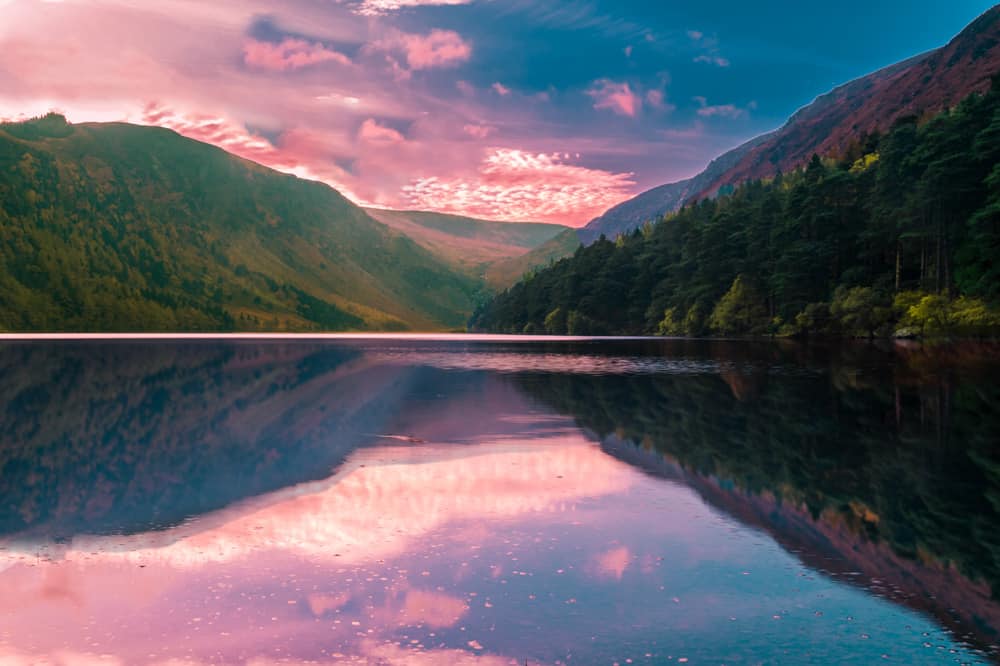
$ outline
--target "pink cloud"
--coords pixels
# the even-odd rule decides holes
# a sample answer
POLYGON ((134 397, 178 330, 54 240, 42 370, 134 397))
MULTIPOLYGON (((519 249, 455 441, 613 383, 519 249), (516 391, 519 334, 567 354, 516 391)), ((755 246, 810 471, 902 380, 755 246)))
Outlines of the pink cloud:
POLYGON ((425 35, 400 32, 393 32, 387 37, 373 43, 369 48, 397 52, 401 52, 408 66, 413 70, 453 67, 470 59, 473 47, 456 32, 436 29, 425 35))
POLYGON ((495 82, 492 86, 492 88, 495 92, 501 96, 507 96, 511 94, 511 89, 505 86, 499 82, 495 82))
POLYGON ((434 177, 419 179, 403 189, 410 205, 417 208, 464 214, 491 219, 521 219, 554 222, 576 227, 631 196, 635 184, 630 173, 614 173, 567 163, 570 156, 564 153, 536 154, 514 149, 494 149, 482 163, 475 177, 440 178, 434 177))
POLYGON ((336 62, 343 65, 348 65, 352 63, 346 55, 327 48, 320 43, 311 43, 301 39, 290 38, 278 43, 250 40, 244 43, 244 63, 249 66, 272 71, 284 71, 297 69, 325 62, 336 62))
POLYGON ((694 58, 694 62, 711 64, 723 68, 730 66, 730 61, 723 57, 715 55, 700 55, 694 58))
POLYGON ((378 16, 403 9, 424 6, 459 5, 470 3, 472 0, 363 0, 356 10, 359 14, 370 16, 378 16))
POLYGON ((657 110, 670 112, 676 109, 675 105, 666 102, 665 95, 661 90, 651 90, 647 92, 645 99, 648 106, 657 110))
POLYGON ((238 156, 277 170, 324 183, 336 189, 345 196, 359 202, 364 202, 363 198, 357 196, 349 185, 351 176, 331 163, 325 156, 317 151, 317 146, 331 143, 330 138, 305 129, 290 129, 281 135, 279 145, 274 144, 266 138, 250 133, 245 126, 220 116, 192 113, 181 113, 154 103, 146 106, 138 123, 168 128, 186 137, 216 146, 238 156))
POLYGON ((468 124, 463 127, 463 131, 468 135, 478 139, 485 139, 495 133, 496 129, 495 127, 483 125, 468 124))
POLYGON ((727 104, 723 105, 706 105, 696 111, 698 115, 704 117, 715 117, 738 118, 746 114, 745 110, 739 108, 732 104, 727 104))
POLYGON ((642 106, 642 99, 633 91, 628 83, 617 83, 608 79, 601 79, 594 82, 593 86, 585 92, 595 100, 594 108, 599 110, 604 109, 610 110, 617 114, 635 118, 642 106))
POLYGON ((399 132, 393 128, 381 125, 373 119, 369 118, 361 125, 358 133, 358 137, 360 141, 384 147, 398 144, 405 141, 405 137, 399 132))

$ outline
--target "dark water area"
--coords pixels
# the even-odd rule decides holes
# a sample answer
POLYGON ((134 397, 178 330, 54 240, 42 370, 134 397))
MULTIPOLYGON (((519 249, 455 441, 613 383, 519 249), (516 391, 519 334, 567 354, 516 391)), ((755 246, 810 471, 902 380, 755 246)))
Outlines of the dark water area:
POLYGON ((644 340, 377 339, 310 341, 11 342, 0 345, 0 664, 413 664, 980 663, 997 661, 1000 625, 1000 345, 810 347, 790 342, 644 340))

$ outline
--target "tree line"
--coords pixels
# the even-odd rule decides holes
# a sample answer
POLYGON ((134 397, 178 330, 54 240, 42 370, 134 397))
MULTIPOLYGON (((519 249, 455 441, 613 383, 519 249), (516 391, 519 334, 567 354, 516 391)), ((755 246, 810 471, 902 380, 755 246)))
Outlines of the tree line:
POLYGON ((718 335, 804 334, 845 336, 924 335, 987 335, 1000 330, 1000 83, 999 75, 988 93, 971 95, 955 107, 931 117, 906 116, 897 120, 887 132, 859 136, 842 154, 813 158, 805 168, 769 179, 747 182, 726 196, 695 202, 676 213, 613 240, 604 238, 533 274, 477 310, 470 322, 471 329, 510 333, 718 335))

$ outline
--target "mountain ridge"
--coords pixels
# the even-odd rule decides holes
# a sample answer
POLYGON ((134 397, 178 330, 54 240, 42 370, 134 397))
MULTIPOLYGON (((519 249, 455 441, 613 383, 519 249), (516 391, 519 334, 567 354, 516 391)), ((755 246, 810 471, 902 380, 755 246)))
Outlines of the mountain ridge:
POLYGON ((580 229, 581 240, 588 244, 602 235, 613 238, 697 200, 718 195, 720 191, 753 179, 764 178, 805 165, 813 154, 838 156, 863 135, 888 130, 895 120, 910 114, 931 115, 957 103, 973 92, 984 92, 989 88, 991 76, 1000 71, 1000 9, 999 4, 981 14, 945 45, 890 65, 836 87, 795 112, 781 127, 752 139, 714 159, 705 170, 692 178, 656 187, 610 209, 580 229))
POLYGON ((0 124, 0 227, 8 241, 0 249, 0 328, 13 331, 78 330, 118 331, 151 330, 444 330, 462 327, 483 285, 448 267, 409 238, 378 222, 329 186, 278 172, 163 128, 116 123, 69 124, 62 116, 52 114, 31 122, 0 124))

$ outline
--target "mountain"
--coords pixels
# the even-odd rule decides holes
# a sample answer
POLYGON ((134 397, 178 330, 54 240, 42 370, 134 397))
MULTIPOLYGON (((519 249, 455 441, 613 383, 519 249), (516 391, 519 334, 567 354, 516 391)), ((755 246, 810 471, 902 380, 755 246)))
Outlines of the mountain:
POLYGON ((20 331, 373 330, 436 330, 461 328, 483 289, 482 281, 445 264, 417 242, 379 222, 326 185, 280 173, 164 129, 115 123, 71 125, 55 114, 29 122, 0 124, 0 315, 0 330, 20 331))
MULTIPOLYGON (((444 263, 477 279, 484 279, 493 286, 508 286, 520 278, 522 274, 536 265, 527 255, 570 229, 562 225, 525 222, 497 222, 447 214, 419 211, 400 211, 369 208, 365 211, 376 220, 404 234, 444 263), (491 278, 495 266, 508 264, 524 256, 528 267, 498 282, 491 278)), ((548 258, 539 260, 538 264, 544 264, 548 258)))
POLYGON ((1000 79, 987 94, 974 93, 953 107, 921 122, 911 116, 838 159, 814 157, 805 169, 741 185, 724 197, 704 199, 640 231, 597 241, 525 279, 476 309, 470 327, 488 332, 587 335, 802 335, 852 337, 886 337, 898 333, 908 337, 981 336, 1000 333, 1000 147, 1000 79))
POLYGON ((756 146, 767 141, 773 135, 769 133, 754 139, 712 161, 704 171, 692 178, 660 186, 645 192, 610 209, 578 231, 580 239, 585 244, 591 243, 603 235, 611 239, 658 219, 666 213, 676 211, 695 195, 723 176, 756 146))
POLYGON ((492 264, 487 269, 485 276, 486 281, 489 286, 499 290, 508 288, 527 274, 539 268, 544 267, 555 261, 571 255, 582 244, 578 235, 578 230, 568 228, 559 234, 525 254, 492 264))
POLYGON ((927 117, 956 104, 973 92, 983 92, 989 88, 991 77, 1000 70, 1000 5, 982 15, 945 46, 883 69, 839 87, 795 113, 780 129, 752 140, 725 154, 710 164, 706 170, 692 179, 655 188, 609 210, 580 230, 581 239, 588 244, 603 234, 611 238, 678 209, 686 203, 717 194, 748 180, 770 177, 805 165, 813 155, 841 156, 867 135, 886 132, 898 119, 911 115, 927 117))

